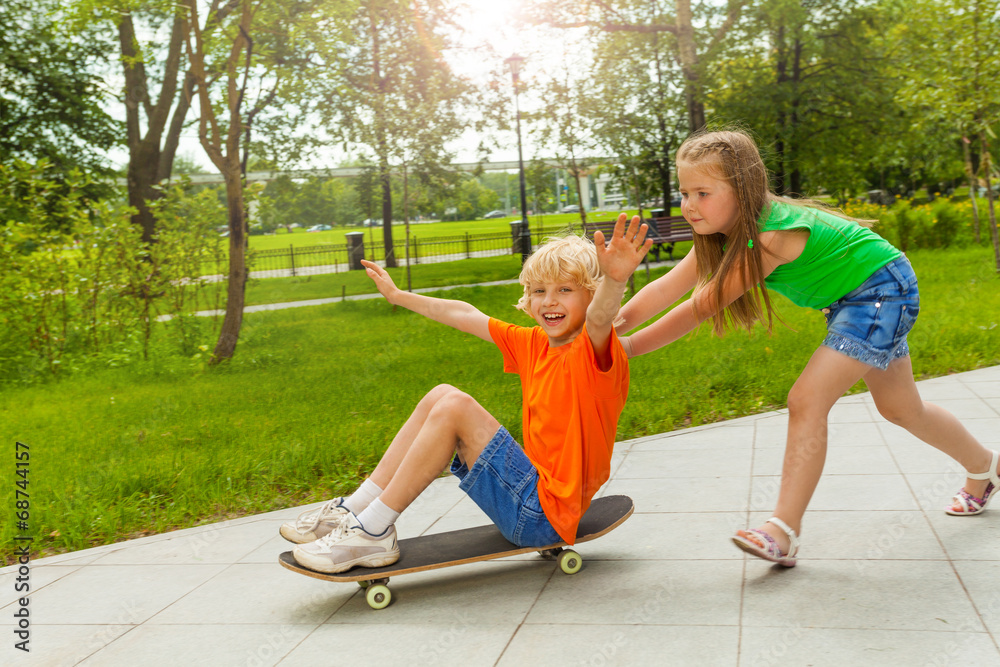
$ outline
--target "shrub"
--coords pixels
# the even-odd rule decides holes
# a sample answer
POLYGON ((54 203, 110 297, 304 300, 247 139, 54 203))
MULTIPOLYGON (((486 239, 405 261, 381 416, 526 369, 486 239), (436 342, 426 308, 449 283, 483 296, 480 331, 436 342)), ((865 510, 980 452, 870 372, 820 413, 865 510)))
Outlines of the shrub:
POLYGON ((138 227, 130 222, 131 208, 108 201, 93 201, 79 195, 90 185, 87 179, 74 172, 55 184, 50 164, 44 163, 0 165, 0 261, 5 266, 0 278, 0 382, 30 383, 94 363, 118 365, 135 356, 147 356, 154 328, 161 327, 178 339, 187 354, 194 348, 195 328, 181 314, 193 310, 205 281, 200 278, 202 259, 220 253, 218 235, 205 232, 218 222, 219 202, 211 195, 189 197, 180 188, 155 204, 160 229, 157 243, 145 245, 138 227), (54 211, 61 223, 56 227, 49 224, 54 211), (160 315, 170 315, 169 325, 157 322, 160 315))

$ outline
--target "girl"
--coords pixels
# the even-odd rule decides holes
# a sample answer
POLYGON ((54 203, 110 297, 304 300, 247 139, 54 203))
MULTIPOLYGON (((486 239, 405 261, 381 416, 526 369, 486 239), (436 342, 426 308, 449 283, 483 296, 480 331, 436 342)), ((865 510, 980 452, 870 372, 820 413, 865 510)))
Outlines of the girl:
POLYGON ((765 318, 770 333, 773 313, 768 288, 784 295, 798 305, 823 311, 829 331, 788 394, 789 421, 780 492, 774 516, 762 526, 737 533, 733 538, 739 549, 791 568, 795 563, 802 517, 822 473, 826 453, 828 412, 838 398, 863 378, 881 415, 954 458, 971 473, 946 513, 963 516, 981 513, 999 485, 997 453, 983 447, 948 411, 920 399, 914 380, 906 337, 919 311, 918 284, 907 259, 896 248, 857 222, 808 203, 780 197, 770 193, 766 169, 752 138, 738 131, 698 133, 687 139, 677 151, 677 173, 682 196, 681 211, 694 230, 694 249, 668 273, 645 287, 623 307, 615 327, 623 335, 670 306, 693 288, 693 295, 650 326, 622 341, 629 356, 643 355, 679 339, 711 316, 717 335, 737 325, 750 329, 756 320, 765 318))

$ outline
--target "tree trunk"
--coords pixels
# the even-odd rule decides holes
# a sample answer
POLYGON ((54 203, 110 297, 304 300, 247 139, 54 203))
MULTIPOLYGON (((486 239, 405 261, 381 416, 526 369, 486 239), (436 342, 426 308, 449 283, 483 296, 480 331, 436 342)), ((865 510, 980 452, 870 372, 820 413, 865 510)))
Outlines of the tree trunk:
POLYGON ((380 177, 382 189, 382 205, 383 237, 385 252, 385 267, 390 268, 398 266, 395 254, 392 235, 392 217, 393 213, 391 187, 391 176, 387 161, 380 166, 380 177))
POLYGON ((969 144, 969 140, 963 136, 960 140, 963 150, 963 154, 965 169, 969 184, 969 191, 973 214, 975 241, 977 244, 981 243, 981 226, 976 197, 976 193, 977 187, 975 175, 976 171, 973 167, 972 159, 969 144))
POLYGON ((136 209, 131 221, 141 227, 143 242, 152 243, 155 237, 155 220, 146 202, 163 196, 153 187, 163 179, 169 177, 173 159, 187 107, 179 108, 167 136, 167 144, 173 146, 165 161, 161 149, 161 142, 170 110, 177 96, 177 80, 184 37, 187 32, 187 22, 183 15, 176 16, 172 28, 161 88, 155 104, 151 100, 149 83, 143 62, 137 50, 137 40, 131 14, 125 14, 117 24, 124 71, 127 140, 129 151, 129 161, 127 176, 129 205, 136 209), (145 112, 147 128, 144 136, 140 126, 140 110, 145 112))
POLYGON ((697 47, 695 43, 690 0, 677 0, 676 9, 678 57, 685 80, 685 97, 688 115, 689 129, 692 133, 705 127, 705 116, 704 105, 701 99, 700 83, 699 79, 697 47))
POLYGON ((802 77, 802 68, 801 64, 803 45, 801 40, 797 34, 794 43, 794 52, 792 64, 791 86, 792 84, 791 110, 789 118, 790 129, 789 133, 792 139, 792 145, 791 149, 792 158, 789 162, 791 169, 787 194, 791 196, 802 196, 802 175, 801 170, 798 166, 798 125, 799 87, 802 77))
POLYGON ((983 129, 979 133, 981 152, 981 161, 985 177, 989 219, 989 226, 994 253, 995 265, 997 273, 1000 273, 1000 239, 998 235, 997 223, 995 214, 994 197, 991 178, 991 162, 986 133, 983 129))
POLYGON ((369 18, 370 35, 372 40, 372 66, 373 78, 377 89, 375 93, 377 97, 373 106, 376 141, 376 150, 379 162, 379 179, 382 191, 382 211, 384 258, 386 268, 393 268, 397 267, 392 235, 392 210, 391 177, 389 164, 388 145, 382 108, 385 83, 381 75, 381 52, 379 35, 374 16, 371 12, 369 18))
MULTIPOLYGON (((786 148, 784 139, 786 131, 787 118, 783 107, 780 103, 776 103, 776 139, 775 143, 776 165, 773 172, 775 192, 781 195, 787 195, 786 160, 786 148)), ((782 24, 778 29, 774 39, 773 47, 776 53, 775 66, 775 81, 777 90, 781 95, 788 80, 787 69, 787 52, 785 46, 785 30, 782 24)))
POLYGON ((235 352, 241 330, 245 300, 245 287, 248 275, 246 264, 247 236, 247 225, 242 181, 238 162, 234 165, 227 165, 225 179, 229 229, 229 264, 226 311, 216 346, 213 353, 213 361, 231 358, 235 352))
POLYGON ((218 122, 210 97, 205 67, 205 45, 197 14, 197 0, 187 0, 195 43, 190 51, 191 70, 196 82, 200 106, 199 137, 203 148, 225 179, 229 230, 229 266, 226 311, 212 360, 215 364, 232 357, 239 339, 245 302, 247 234, 247 225, 240 157, 240 141, 243 125, 241 108, 246 88, 246 70, 244 74, 242 88, 238 83, 238 65, 245 50, 248 69, 251 50, 250 29, 252 16, 251 0, 241 0, 231 6, 241 9, 239 28, 226 61, 228 125, 224 134, 218 122))

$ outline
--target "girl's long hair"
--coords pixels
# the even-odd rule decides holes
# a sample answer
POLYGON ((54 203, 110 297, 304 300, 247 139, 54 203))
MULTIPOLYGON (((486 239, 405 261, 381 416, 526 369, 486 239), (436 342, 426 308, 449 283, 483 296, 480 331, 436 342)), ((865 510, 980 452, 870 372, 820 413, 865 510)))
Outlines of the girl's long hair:
POLYGON ((742 327, 748 329, 766 313, 768 332, 772 325, 772 307, 767 291, 763 286, 763 266, 758 238, 758 221, 769 212, 771 198, 767 171, 755 143, 748 135, 737 131, 698 132, 686 139, 677 151, 676 161, 698 169, 703 169, 715 177, 725 181, 732 187, 737 205, 737 220, 728 236, 720 233, 706 235, 694 234, 694 243, 699 277, 696 292, 708 287, 714 277, 715 303, 721 303, 723 284, 737 270, 751 288, 730 305, 713 316, 713 331, 720 336, 729 328, 742 327))
POLYGON ((794 200, 771 193, 766 167, 753 139, 742 131, 724 130, 696 133, 687 138, 677 151, 676 161, 698 169, 703 169, 713 176, 725 181, 732 187, 737 205, 737 220, 728 236, 720 233, 705 235, 694 234, 694 246, 697 262, 698 278, 697 291, 711 287, 714 291, 714 303, 721 303, 723 286, 728 278, 738 271, 744 283, 753 286, 726 308, 713 315, 713 331, 720 336, 729 328, 746 328, 749 332, 757 320, 766 321, 766 329, 770 333, 775 315, 764 281, 762 254, 764 250, 758 239, 761 222, 769 216, 772 203, 777 201, 803 207, 819 209, 869 227, 871 222, 849 217, 814 200, 794 200))

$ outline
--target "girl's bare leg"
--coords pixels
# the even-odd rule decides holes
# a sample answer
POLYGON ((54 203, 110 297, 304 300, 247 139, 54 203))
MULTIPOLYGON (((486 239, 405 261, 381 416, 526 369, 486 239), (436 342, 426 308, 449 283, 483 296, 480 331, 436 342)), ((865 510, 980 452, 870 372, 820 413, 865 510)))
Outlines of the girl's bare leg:
MULTIPOLYGON (((880 414, 889 421, 902 427, 917 437, 950 456, 971 473, 981 473, 989 469, 992 453, 975 439, 954 415, 939 406, 924 401, 920 398, 913 376, 910 357, 903 357, 892 362, 886 371, 872 369, 864 377, 880 414)), ((989 484, 988 480, 967 480, 964 489, 973 495, 981 498, 989 484)))
MULTIPOLYGON (((802 517, 818 483, 824 466, 827 446, 827 425, 828 413, 837 400, 861 378, 871 367, 824 346, 817 349, 788 395, 789 422, 780 491, 774 514, 800 535, 802 517)), ((783 552, 787 553, 790 545, 788 538, 780 528, 766 522, 760 529, 774 537, 783 552)), ((743 534, 751 539, 752 535, 743 534)))

